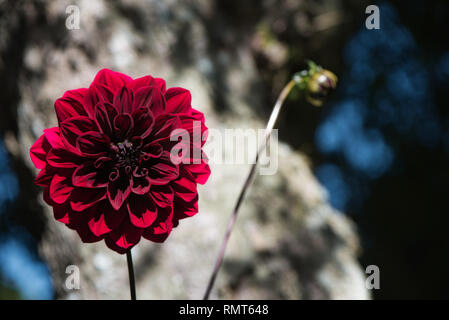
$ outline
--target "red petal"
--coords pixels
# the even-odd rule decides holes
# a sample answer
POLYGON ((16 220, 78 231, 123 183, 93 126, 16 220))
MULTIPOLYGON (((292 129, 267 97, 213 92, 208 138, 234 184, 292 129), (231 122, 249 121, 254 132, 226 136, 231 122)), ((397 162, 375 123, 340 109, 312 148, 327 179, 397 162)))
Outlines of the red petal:
POLYGON ((151 189, 150 193, 151 195, 153 200, 154 200, 158 207, 162 207, 173 206, 174 192, 173 188, 167 185, 152 185, 150 191, 151 189))
POLYGON ((127 83, 126 86, 134 92, 143 87, 149 86, 153 79, 150 75, 134 79, 127 83))
POLYGON ((65 224, 68 224, 69 222, 69 217, 68 206, 66 205, 54 205, 53 207, 53 211, 54 217, 56 220, 65 224))
POLYGON ((143 147, 144 152, 145 150, 144 158, 146 154, 148 157, 149 158, 144 160, 148 161, 149 159, 150 158, 158 158, 162 155, 163 151, 163 147, 159 143, 155 142, 151 142, 143 147))
POLYGON ((71 207, 74 211, 81 212, 93 206, 100 201, 106 198, 106 188, 86 188, 76 187, 72 192, 70 199, 70 203, 71 207))
POLYGON ((157 215, 157 206, 153 203, 152 199, 147 196, 131 196, 128 202, 127 206, 131 223, 135 226, 141 228, 146 228, 150 226, 156 219, 157 215))
POLYGON ((83 101, 88 92, 88 89, 83 88, 79 89, 66 91, 62 97, 55 101, 55 109, 59 123, 69 118, 79 116, 87 116, 87 113, 83 105, 83 101))
POLYGON ((52 179, 50 184, 49 193, 51 200, 58 204, 61 204, 65 202, 71 194, 72 190, 74 189, 70 184, 70 179, 64 176, 61 176, 57 174, 55 174, 52 179))
POLYGON ((197 197, 197 187, 196 183, 181 174, 179 178, 171 184, 176 195, 178 197, 182 199, 187 202, 191 201, 197 197))
POLYGON ((88 225, 89 224, 83 224, 81 225, 75 229, 78 234, 83 242, 86 243, 90 243, 97 242, 103 239, 104 237, 105 236, 98 237, 93 234, 90 229, 88 225))
POLYGON ((93 82, 93 84, 100 84, 105 86, 109 88, 114 94, 122 87, 127 83, 133 80, 132 79, 132 78, 122 73, 117 72, 107 69, 101 69, 97 74, 93 82))
POLYGON ((176 116, 169 114, 163 114, 156 117, 154 126, 152 132, 151 136, 153 142, 161 142, 165 140, 170 141, 170 137, 175 129, 181 128, 181 123, 180 119, 176 116))
POLYGON ((150 188, 150 179, 147 175, 139 177, 133 176, 132 179, 132 192, 136 194, 141 195, 148 193, 148 192, 150 188))
POLYGON ((49 167, 45 167, 40 171, 35 180, 35 184, 39 185, 40 186, 49 187, 50 184, 53 177, 53 174, 49 174, 47 170, 49 167))
POLYGON ((131 192, 130 180, 123 170, 122 170, 119 175, 117 179, 108 183, 107 194, 109 200, 112 207, 116 210, 120 209, 120 208, 131 192))
POLYGON ((161 78, 153 78, 151 82, 150 83, 151 86, 155 86, 155 87, 159 88, 160 92, 163 94, 165 93, 166 85, 165 80, 164 80, 161 78))
POLYGON ((89 87, 87 95, 84 97, 83 102, 84 107, 88 116, 93 119, 95 118, 95 108, 97 104, 102 103, 102 104, 107 103, 113 103, 114 95, 110 88, 106 87, 105 85, 99 84, 91 84, 91 86, 89 87))
POLYGON ((120 226, 120 227, 114 230, 107 235, 106 239, 106 243, 111 249, 116 251, 120 253, 124 253, 138 243, 143 232, 143 229, 133 226, 126 218, 120 226))
POLYGON ((46 160, 47 153, 43 148, 44 135, 41 135, 39 138, 33 145, 30 149, 30 157, 35 167, 39 169, 43 169, 45 167, 46 163, 45 158, 46 160))
POLYGON ((171 113, 186 113, 190 112, 191 106, 191 95, 189 91, 185 89, 176 87, 174 88, 169 88, 165 94, 166 104, 166 112, 171 113))
POLYGON ((114 122, 114 135, 118 140, 122 141, 125 139, 130 137, 133 130, 133 120, 130 114, 120 114, 115 117, 114 122))
POLYGON ((63 139, 71 146, 76 147, 76 141, 79 136, 86 132, 91 131, 98 131, 96 123, 91 119, 87 117, 83 116, 78 116, 80 117, 75 117, 68 119, 64 121, 60 124, 60 131, 63 139))
POLYGON ((155 223, 150 227, 145 230, 142 236, 147 239, 154 242, 164 242, 169 235, 173 227, 173 221, 172 223, 173 213, 173 208, 171 207, 161 208, 158 211, 158 217, 155 223))
POLYGON ((72 176, 72 181, 73 185, 78 187, 93 188, 97 188, 106 187, 108 183, 108 176, 103 172, 99 172, 92 162, 84 163, 80 166, 75 169, 72 176))
POLYGON ((177 178, 179 174, 179 170, 177 165, 171 162, 170 157, 170 153, 165 150, 159 159, 158 157, 157 163, 153 164, 149 169, 148 175, 152 184, 158 185, 165 184, 177 178))
POLYGON ((44 132, 45 138, 49 145, 48 148, 49 151, 52 148, 64 148, 64 144, 60 136, 59 127, 54 127, 52 128, 44 129, 44 132))
POLYGON ((91 131, 93 132, 87 132, 78 137, 76 143, 77 148, 83 155, 92 156, 100 156, 105 154, 108 150, 109 145, 110 141, 108 137, 102 133, 91 131))
POLYGON ((88 224, 90 229, 94 235, 99 236, 103 235, 119 227, 123 220, 128 214, 127 208, 123 207, 121 210, 117 211, 112 208, 106 201, 105 204, 95 206, 90 209, 90 211, 93 211, 93 217, 89 220, 88 224))
POLYGON ((175 193, 174 204, 173 202, 174 214, 174 218, 178 220, 193 216, 194 215, 199 212, 198 211, 198 194, 192 201, 188 202, 187 202, 179 198, 178 198, 175 193))
POLYGON ((133 110, 133 106, 134 96, 133 92, 125 86, 124 86, 115 94, 114 98, 114 102, 113 104, 116 110, 120 113, 124 113, 131 114, 133 110))
POLYGON ((47 155, 46 160, 48 164, 54 167, 63 168, 71 168, 76 167, 79 165, 80 161, 80 157, 77 155, 64 149, 51 149, 47 155))
POLYGON ((68 203, 64 203, 63 205, 53 204, 53 210, 55 219, 67 225, 69 228, 74 229, 80 228, 83 225, 87 224, 89 217, 89 212, 77 212, 73 211, 68 203))
POLYGON ((149 109, 144 107, 140 107, 135 110, 132 115, 134 124, 134 130, 133 135, 135 136, 139 136, 143 139, 149 135, 153 127, 154 123, 154 119, 152 113, 149 109))
POLYGON ((211 172, 210 168, 208 164, 203 162, 204 163, 198 164, 190 164, 184 165, 184 168, 190 172, 195 178, 196 182, 200 184, 205 184, 210 176, 211 172))
POLYGON ((102 132, 106 134, 107 136, 112 137, 114 132, 113 127, 113 122, 118 113, 112 105, 113 104, 105 103, 103 104, 98 104, 96 107, 95 114, 95 118, 98 125, 98 126, 102 132))
POLYGON ((162 79, 158 78, 154 78, 150 76, 143 76, 145 77, 138 78, 131 81, 126 84, 126 86, 134 92, 138 91, 139 88, 151 86, 157 88, 159 92, 164 93, 165 91, 165 81, 162 79))
POLYGON ((147 108, 147 109, 151 107, 151 102, 152 104, 153 99, 157 99, 156 95, 160 94, 158 91, 158 89, 154 87, 147 86, 145 87, 140 88, 135 92, 135 96, 133 104, 134 104, 134 109, 141 108, 139 107, 147 108))

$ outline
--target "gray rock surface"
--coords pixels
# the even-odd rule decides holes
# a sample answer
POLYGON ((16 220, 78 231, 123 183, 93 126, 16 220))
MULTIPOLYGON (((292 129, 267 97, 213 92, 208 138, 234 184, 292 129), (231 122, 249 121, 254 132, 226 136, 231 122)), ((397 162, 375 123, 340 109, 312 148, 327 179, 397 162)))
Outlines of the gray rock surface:
MULTIPOLYGON (((82 244, 77 235, 53 219, 49 208, 40 200, 39 189, 31 186, 35 172, 28 156, 28 149, 45 128, 57 125, 52 103, 66 90, 88 86, 99 69, 105 67, 126 73, 133 77, 149 74, 166 79, 168 86, 183 86, 191 91, 195 107, 205 113, 207 127, 215 129, 236 128, 263 128, 267 115, 259 108, 262 98, 258 72, 253 54, 254 46, 259 47, 253 29, 247 29, 253 17, 249 12, 247 24, 242 24, 248 9, 244 7, 234 15, 217 10, 218 1, 140 1, 134 0, 116 1, 0 1, 0 7, 12 17, 0 22, 1 77, 8 77, 8 94, 2 93, 1 100, 8 113, 2 120, 2 132, 19 174, 22 204, 16 213, 18 221, 27 227, 39 242, 40 253, 51 269, 58 299, 125 299, 129 297, 125 257, 107 249, 104 243, 82 244), (81 289, 73 291, 65 289, 65 267, 70 264, 78 265, 81 272, 81 289), (79 31, 65 28, 66 7, 72 4, 79 6, 81 18, 79 31)), ((365 276, 357 261, 359 244, 354 225, 343 215, 330 207, 326 194, 313 175, 307 158, 281 141, 279 145, 279 169, 276 175, 257 177, 241 210, 212 298, 241 299, 366 299, 370 296, 365 287, 365 276)), ((207 184, 200 187, 200 213, 193 218, 182 221, 163 245, 144 240, 133 250, 137 279, 137 293, 139 299, 198 299, 202 296, 212 269, 230 212, 250 165, 211 164, 212 174, 207 184)), ((283 1, 283 8, 297 13, 296 24, 306 31, 308 25, 300 11, 307 1, 283 1)), ((265 51, 274 64, 286 49, 279 44, 265 51)), ((225 154, 234 151, 225 148, 225 154)))

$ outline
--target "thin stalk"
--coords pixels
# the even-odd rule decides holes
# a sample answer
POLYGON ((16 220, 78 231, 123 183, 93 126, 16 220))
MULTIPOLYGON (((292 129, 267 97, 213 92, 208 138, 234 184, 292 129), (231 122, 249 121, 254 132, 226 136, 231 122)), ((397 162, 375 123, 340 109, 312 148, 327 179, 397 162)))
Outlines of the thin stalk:
POLYGON ((136 300, 136 296, 135 281, 134 271, 132 257, 131 250, 130 250, 126 252, 128 269, 129 280, 130 292, 131 300, 136 300))
POLYGON ((244 183, 239 195, 233 211, 227 226, 226 230, 215 265, 208 284, 207 288, 203 297, 203 300, 208 300, 211 291, 215 282, 216 277, 222 264, 226 248, 234 225, 236 221, 241 203, 242 203, 256 171, 257 165, 260 155, 265 149, 283 104, 288 95, 296 83, 293 79, 282 90, 274 106, 265 130, 265 138, 259 147, 257 152, 255 161, 251 168, 249 173, 244 183))

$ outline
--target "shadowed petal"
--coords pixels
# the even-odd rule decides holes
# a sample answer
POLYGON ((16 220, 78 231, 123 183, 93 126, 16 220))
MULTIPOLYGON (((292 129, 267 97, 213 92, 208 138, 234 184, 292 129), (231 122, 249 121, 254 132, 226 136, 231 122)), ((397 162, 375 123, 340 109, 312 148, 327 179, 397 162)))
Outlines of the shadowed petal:
POLYGON ((165 184, 177 178, 179 174, 179 170, 177 165, 171 162, 170 157, 170 152, 165 151, 154 165, 150 166, 148 175, 152 184, 158 185, 165 184))
POLYGON ((154 123, 154 119, 152 113, 149 109, 144 107, 140 107, 135 110, 132 115, 134 124, 134 130, 133 135, 135 136, 139 136, 143 139, 149 135, 153 127, 154 123))
POLYGON ((83 101, 89 90, 85 88, 80 89, 65 91, 64 95, 55 102, 55 109, 57 117, 60 123, 68 118, 79 116, 86 116, 88 115, 83 105, 83 101))
POLYGON ((132 195, 134 196, 130 196, 130 200, 128 201, 127 206, 131 223, 135 226, 141 228, 146 228, 150 226, 156 219, 157 215, 157 208, 151 199, 147 196, 136 196, 132 195))
POLYGON ((52 179, 50 184, 49 193, 51 200, 58 204, 61 204, 65 202, 71 194, 71 193, 74 188, 71 186, 70 181, 67 177, 58 175, 59 174, 55 174, 52 179))
POLYGON ((86 243, 92 243, 97 242, 105 238, 103 237, 105 236, 101 236, 99 237, 94 235, 87 224, 80 224, 75 230, 78 234, 83 242, 86 243))
POLYGON ((82 164, 82 160, 79 155, 73 153, 64 149, 53 149, 49 151, 47 155, 46 160, 48 164, 54 167, 63 168, 70 168, 77 167, 81 162, 82 164))
POLYGON ((52 148, 64 148, 64 144, 60 136, 60 132, 59 127, 54 127, 52 128, 44 129, 44 133, 46 141, 47 143, 48 141, 48 151, 52 148))
POLYGON ((146 152, 141 156, 145 158, 141 159, 144 161, 148 161, 150 157, 151 158, 158 158, 162 155, 163 151, 163 147, 159 143, 155 142, 151 142, 143 147, 143 150, 146 152))
POLYGON ((162 207, 173 206, 174 192, 173 188, 168 185, 153 185, 150 189, 150 194, 153 200, 157 205, 158 207, 162 207))
POLYGON ((113 103, 116 110, 120 113, 124 113, 131 114, 133 110, 133 105, 134 95, 132 91, 125 86, 124 86, 115 94, 114 99, 114 103, 113 103))
POLYGON ((166 106, 165 111, 168 113, 188 113, 191 108, 191 95, 189 91, 185 89, 175 87, 177 88, 171 88, 166 91, 165 96, 166 102, 166 106))
POLYGON ((53 177, 54 173, 49 173, 48 170, 52 167, 46 166, 48 167, 45 167, 40 171, 35 180, 35 183, 40 186, 49 187, 51 181, 53 177))
POLYGON ((153 224, 153 225, 146 229, 142 235, 145 238, 151 241, 158 242, 164 242, 169 235, 173 227, 173 221, 172 223, 173 213, 173 208, 170 206, 163 208, 159 208, 157 220, 153 224))
POLYGON ((92 217, 88 222, 88 225, 92 233, 97 236, 101 236, 117 228, 122 223, 123 219, 127 216, 128 212, 126 206, 117 211, 110 206, 108 202, 105 202, 90 209, 93 212, 92 217))
POLYGON ((93 120, 87 117, 83 116, 78 116, 80 117, 75 117, 68 119, 64 121, 60 124, 60 131, 62 139, 66 141, 70 146, 76 147, 76 141, 79 136, 86 132, 91 131, 98 131, 96 124, 93 120))
POLYGON ((107 69, 101 69, 97 74, 93 82, 93 84, 100 84, 105 86, 109 88, 114 94, 127 83, 133 80, 132 79, 132 78, 122 73, 117 72, 107 69))
POLYGON ((175 130, 181 127, 181 122, 179 117, 173 115, 167 114, 163 114, 156 117, 151 136, 152 141, 162 143, 165 141, 170 141, 170 137, 175 130))
POLYGON ((132 178, 132 192, 136 194, 141 195, 148 193, 148 192, 150 188, 150 179, 147 174, 148 174, 148 170, 145 168, 142 169, 138 167, 137 166, 134 170, 132 178), (146 172, 144 174, 140 174, 138 173, 143 170, 146 172))
POLYGON ((130 137, 133 130, 133 120, 130 114, 120 114, 115 117, 114 122, 114 135, 118 140, 122 141, 127 138, 130 137))
POLYGON ((114 128, 113 126, 113 122, 118 113, 116 109, 109 103, 102 103, 104 104, 99 104, 96 106, 95 115, 96 122, 101 131, 105 134, 110 137, 113 137, 114 128))
POLYGON ((30 157, 35 167, 39 169, 43 169, 45 167, 46 163, 45 158, 46 160, 47 153, 43 148, 44 135, 41 135, 39 138, 33 145, 30 149, 30 157))
POLYGON ((126 84, 126 87, 130 89, 134 92, 143 87, 148 87, 153 80, 153 77, 148 75, 143 77, 137 78, 131 81, 126 84))
POLYGON ((181 198, 182 199, 187 202, 192 201, 197 195, 197 183, 186 177, 186 175, 181 173, 179 178, 175 181, 172 182, 171 185, 177 197, 181 198))
POLYGON ((120 208, 131 192, 130 180, 128 176, 122 171, 115 179, 115 180, 108 183, 107 191, 107 195, 109 200, 112 207, 116 210, 120 209, 120 208))
POLYGON ((205 184, 210 176, 211 172, 209 165, 203 162, 199 164, 190 164, 184 165, 184 168, 194 177, 196 182, 200 184, 205 184))
POLYGON ((176 194, 175 193, 174 203, 173 201, 174 215, 174 219, 178 220, 181 219, 187 218, 193 216, 197 213, 198 213, 198 194, 192 201, 188 202, 185 201, 181 198, 176 196, 176 194))
POLYGON ((141 236, 143 232, 143 229, 135 227, 136 226, 132 225, 128 219, 124 219, 121 225, 116 229, 107 234, 105 241, 108 247, 117 252, 122 254, 126 252, 140 241, 141 236))
POLYGON ((72 176, 72 181, 73 185, 78 187, 93 188, 97 188, 106 187, 108 183, 108 175, 104 172, 98 171, 95 167, 93 162, 84 163, 75 169, 72 176))
POLYGON ((77 139, 76 145, 78 150, 84 155, 89 156, 94 156, 99 157, 97 156, 103 155, 107 152, 110 142, 109 138, 105 135, 101 133, 97 132, 88 132, 81 134, 77 139))
POLYGON ((70 199, 70 204, 72 209, 78 212, 81 212, 91 207, 100 201, 106 198, 106 188, 86 188, 76 187, 72 192, 70 199))

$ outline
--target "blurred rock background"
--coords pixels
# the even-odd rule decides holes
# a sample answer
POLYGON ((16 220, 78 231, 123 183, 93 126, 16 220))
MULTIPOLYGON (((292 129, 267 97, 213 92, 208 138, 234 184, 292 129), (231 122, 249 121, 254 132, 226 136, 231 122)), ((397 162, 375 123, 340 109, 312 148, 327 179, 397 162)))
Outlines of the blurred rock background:
MULTIPOLYGON (((307 105, 293 91, 279 120, 279 172, 272 176, 258 176, 241 210, 212 298, 241 299, 367 299, 373 295, 380 298, 424 298, 447 297, 448 242, 446 232, 448 205, 447 171, 449 126, 447 97, 449 62, 447 34, 436 30, 447 30, 448 5, 443 1, 425 2, 378 2, 381 9, 381 30, 369 31, 364 26, 368 1, 320 0, 274 0, 108 1, 100 0, 12 1, 0 0, 0 135, 0 297, 79 299, 125 299, 129 297, 125 257, 106 249, 104 243, 82 245, 75 233, 54 220, 32 181, 36 173, 29 159, 28 149, 45 128, 57 125, 52 103, 68 89, 87 87, 98 70, 105 67, 137 77, 148 74, 166 79, 168 86, 186 86, 192 93, 194 106, 205 113, 208 128, 263 128, 278 94, 293 73, 305 68, 304 59, 312 59, 332 70, 340 77, 340 87, 331 101, 322 109, 307 105), (381 290, 366 291, 364 266, 377 264, 381 271, 381 290), (65 289, 66 265, 78 265, 81 272, 81 289, 72 291, 65 289), (66 8, 75 4, 80 10, 80 30, 68 30, 66 8), (362 230, 362 247, 356 230, 362 230)), ((230 212, 249 167, 242 165, 212 165, 213 173, 208 183, 200 189, 200 214, 182 222, 163 245, 142 241, 134 250, 138 297, 144 299, 201 299, 210 275, 230 212)))

